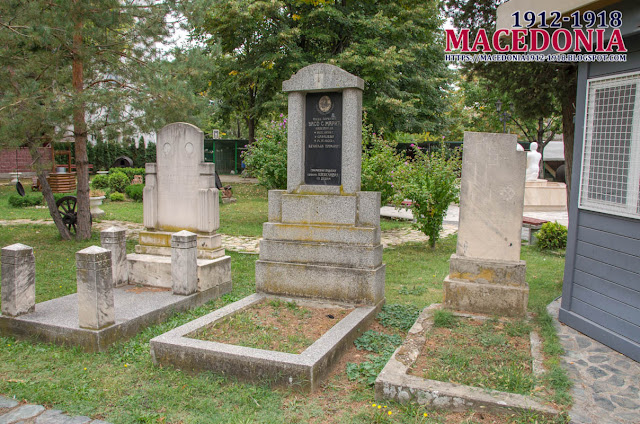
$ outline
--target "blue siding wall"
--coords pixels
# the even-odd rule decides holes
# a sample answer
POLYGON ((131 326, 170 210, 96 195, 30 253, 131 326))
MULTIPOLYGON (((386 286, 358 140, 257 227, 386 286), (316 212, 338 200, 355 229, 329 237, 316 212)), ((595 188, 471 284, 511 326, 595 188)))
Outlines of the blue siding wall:
POLYGON ((587 79, 614 74, 640 71, 640 35, 624 39, 629 52, 627 63, 580 64, 577 96, 572 185, 569 219, 569 231, 566 258, 562 305, 560 311, 560 321, 640 362, 640 219, 626 218, 578 209, 583 141, 586 88, 587 79))

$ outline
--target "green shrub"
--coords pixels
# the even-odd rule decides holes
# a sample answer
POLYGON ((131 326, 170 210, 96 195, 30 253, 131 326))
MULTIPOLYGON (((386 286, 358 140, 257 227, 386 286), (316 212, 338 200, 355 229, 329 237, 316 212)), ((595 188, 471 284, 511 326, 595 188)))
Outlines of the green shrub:
POLYGON ((128 185, 130 184, 130 180, 128 178, 124 173, 119 171, 114 172, 109 174, 109 188, 112 193, 114 192, 123 193, 128 185))
POLYGON ((128 178, 130 184, 133 179, 135 175, 140 175, 143 177, 143 181, 144 183, 145 175, 145 168, 113 168, 112 167, 111 172, 117 172, 119 171, 125 174, 128 178))
POLYGON ((392 180, 394 175, 402 161, 396 150, 397 142, 386 140, 380 135, 375 133, 371 124, 364 124, 362 131, 363 150, 362 155, 362 191, 377 191, 381 193, 381 202, 382 206, 386 205, 392 201, 395 192, 392 180))
POLYGON ((40 193, 35 193, 33 194, 27 194, 23 197, 17 194, 11 194, 8 199, 8 202, 10 206, 18 208, 37 206, 43 204, 43 195, 40 193))
POLYGON ((130 185, 126 187, 125 192, 128 197, 133 200, 137 202, 142 202, 143 200, 143 196, 144 184, 133 184, 135 185, 130 185))
POLYGON ((97 175, 92 178, 91 183, 91 188, 103 190, 109 188, 109 176, 107 175, 97 175))
POLYGON ((562 249, 566 248, 567 238, 567 228, 556 222, 547 222, 541 226, 541 229, 537 232, 536 236, 538 240, 537 243, 540 249, 562 249))
POLYGON ((125 195, 119 192, 113 192, 115 193, 111 193, 110 198, 111 201, 124 201, 125 199, 125 195))
POLYGON ((247 172, 258 179, 259 184, 269 189, 285 189, 287 185, 287 120, 281 116, 283 122, 277 122, 273 121, 262 129, 260 136, 252 144, 248 146, 242 157, 245 163, 247 172))
POLYGON ((458 149, 452 154, 443 146, 435 151, 427 152, 412 144, 415 152, 414 159, 405 162, 399 166, 398 171, 394 173, 393 184, 397 191, 394 198, 395 204, 400 205, 406 198, 412 201, 411 208, 415 221, 414 226, 429 237, 429 246, 434 248, 437 240, 439 239, 447 209, 452 202, 457 202, 460 188, 460 180, 461 156, 458 149))

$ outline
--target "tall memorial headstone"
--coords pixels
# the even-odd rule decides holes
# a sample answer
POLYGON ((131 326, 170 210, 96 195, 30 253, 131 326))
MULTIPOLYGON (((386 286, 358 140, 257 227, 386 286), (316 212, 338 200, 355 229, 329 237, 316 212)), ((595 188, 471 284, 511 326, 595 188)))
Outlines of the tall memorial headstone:
POLYGON ((170 266, 172 253, 171 242, 172 234, 185 230, 197 234, 198 292, 223 284, 230 286, 230 257, 225 255, 225 251, 221 246, 221 236, 215 232, 219 227, 219 198, 215 183, 215 164, 204 162, 204 134, 199 128, 187 123, 174 123, 166 126, 157 133, 157 163, 146 163, 146 184, 144 189, 143 210, 145 230, 140 232, 139 244, 135 248, 136 254, 127 255, 130 264, 129 283, 157 286, 172 287, 170 266))
POLYGON ((279 295, 315 298, 345 302, 376 305, 384 299, 385 266, 382 262, 382 246, 380 242, 380 192, 361 192, 361 144, 363 80, 335 66, 327 64, 314 64, 301 69, 289 80, 283 82, 283 90, 288 93, 288 147, 287 190, 270 190, 269 195, 269 211, 268 222, 264 224, 259 259, 256 263, 256 291, 279 295))
POLYGON ((526 164, 526 152, 516 150, 517 142, 515 135, 465 132, 464 139, 460 205, 460 219, 456 253, 451 256, 449 273, 444 282, 445 307, 457 310, 508 316, 523 316, 526 312, 529 289, 525 279, 526 263, 520 259, 521 233, 524 199, 524 188, 526 164))

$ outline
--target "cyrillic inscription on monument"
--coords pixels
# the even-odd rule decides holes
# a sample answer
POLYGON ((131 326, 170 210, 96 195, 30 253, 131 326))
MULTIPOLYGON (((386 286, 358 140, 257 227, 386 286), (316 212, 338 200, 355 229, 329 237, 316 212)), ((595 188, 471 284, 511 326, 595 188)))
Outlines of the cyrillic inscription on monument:
POLYGON ((329 93, 310 93, 306 95, 305 132, 305 184, 314 185, 341 185, 342 145, 342 93, 329 93))

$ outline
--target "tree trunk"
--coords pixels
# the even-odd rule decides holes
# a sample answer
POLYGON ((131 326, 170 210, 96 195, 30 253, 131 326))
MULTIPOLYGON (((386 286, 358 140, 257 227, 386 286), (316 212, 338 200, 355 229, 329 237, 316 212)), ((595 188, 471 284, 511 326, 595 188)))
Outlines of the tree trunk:
MULTIPOLYGON (((75 146, 75 158, 77 177, 77 229, 76 238, 79 240, 88 240, 91 236, 88 165, 87 150, 87 131, 85 117, 85 105, 82 97, 84 88, 82 47, 83 41, 82 37, 83 21, 80 14, 77 10, 74 14, 73 56, 72 65, 72 83, 77 102, 74 107, 73 115, 73 119, 75 146)), ((73 3, 77 9, 77 0, 73 3)))
POLYGON ((40 159, 40 154, 37 150, 35 143, 29 143, 29 149, 32 160, 40 185, 43 196, 46 202, 51 216, 63 240, 70 240, 71 236, 68 228, 64 225, 58 209, 50 186, 47 181, 45 171, 37 166, 40 159))
POLYGON ((246 120, 248 131, 248 136, 249 144, 253 143, 255 140, 255 118, 251 117, 247 117, 246 120))
POLYGON ((565 178, 567 193, 567 211, 570 203, 571 180, 572 174, 573 149, 575 130, 575 124, 574 119, 576 107, 577 75, 577 66, 572 66, 562 70, 561 79, 562 86, 565 87, 564 93, 560 93, 562 112, 563 135, 565 164, 565 178))

